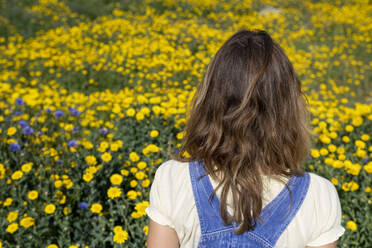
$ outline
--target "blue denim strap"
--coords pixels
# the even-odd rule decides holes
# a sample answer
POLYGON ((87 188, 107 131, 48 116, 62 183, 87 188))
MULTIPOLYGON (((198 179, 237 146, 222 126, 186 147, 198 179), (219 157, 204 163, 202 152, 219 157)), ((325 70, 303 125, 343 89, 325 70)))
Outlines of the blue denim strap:
MULTIPOLYGON (((262 210, 260 216, 264 219, 263 223, 257 221, 256 229, 249 231, 253 234, 274 245, 282 233, 296 214, 304 199, 308 189, 310 176, 305 172, 305 176, 299 177, 292 175, 287 184, 292 193, 292 206, 289 212, 289 193, 286 187, 267 205, 262 210)), ((199 218, 202 236, 203 235, 210 233, 222 231, 228 229, 236 228, 238 226, 234 221, 232 225, 224 225, 223 221, 220 215, 220 202, 216 195, 214 195, 211 201, 208 200, 210 195, 213 191, 213 187, 207 175, 198 180, 198 177, 206 172, 202 161, 194 161, 189 163, 189 169, 193 192, 199 218)))

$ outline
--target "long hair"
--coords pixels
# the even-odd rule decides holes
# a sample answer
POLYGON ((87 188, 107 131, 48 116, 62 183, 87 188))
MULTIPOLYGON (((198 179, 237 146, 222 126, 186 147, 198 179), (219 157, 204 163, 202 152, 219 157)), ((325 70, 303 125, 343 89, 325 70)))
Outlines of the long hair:
POLYGON ((239 234, 255 228, 257 219, 261 220, 263 184, 261 175, 269 176, 285 183, 282 177, 289 179, 291 175, 301 176, 305 173, 304 162, 308 155, 311 147, 311 130, 309 126, 310 114, 307 108, 307 98, 301 90, 301 83, 291 63, 281 47, 273 40, 267 32, 260 30, 253 31, 242 29, 235 33, 225 42, 212 59, 207 68, 206 72, 193 97, 184 130, 185 134, 182 145, 178 153, 172 153, 169 148, 168 153, 171 158, 180 162, 203 161, 207 173, 216 181, 220 180, 210 199, 221 186, 220 213, 225 224, 237 223, 241 226, 234 233, 239 234), (231 191, 233 203, 233 212, 231 216, 227 216, 227 193, 231 191))

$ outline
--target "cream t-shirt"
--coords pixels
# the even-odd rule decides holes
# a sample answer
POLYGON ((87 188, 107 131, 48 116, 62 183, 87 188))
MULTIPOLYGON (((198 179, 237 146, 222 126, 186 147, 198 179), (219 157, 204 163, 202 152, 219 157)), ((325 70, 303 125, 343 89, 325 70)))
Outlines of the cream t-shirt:
MULTIPOLYGON (((150 191, 150 205, 145 211, 152 220, 160 224, 169 226, 176 230, 180 244, 180 248, 192 248, 197 247, 201 232, 198 215, 194 199, 189 172, 188 163, 174 160, 168 160, 159 166, 156 172, 150 191)), ((345 230, 341 223, 341 216, 342 216, 340 203, 336 189, 330 181, 318 175, 309 172, 310 176, 310 183, 308 192, 303 203, 295 216, 277 241, 275 247, 280 248, 302 248, 306 246, 321 246, 335 241, 343 234, 345 230)), ((263 202, 263 208, 278 195, 283 189, 286 186, 277 180, 270 178, 266 176, 262 176, 264 185, 263 202)), ((229 213, 232 213, 231 203, 232 199, 228 195, 227 202, 227 209, 229 213)), ((210 177, 209 177, 214 190, 218 184, 210 177)), ((220 199, 221 188, 216 193, 220 199)))

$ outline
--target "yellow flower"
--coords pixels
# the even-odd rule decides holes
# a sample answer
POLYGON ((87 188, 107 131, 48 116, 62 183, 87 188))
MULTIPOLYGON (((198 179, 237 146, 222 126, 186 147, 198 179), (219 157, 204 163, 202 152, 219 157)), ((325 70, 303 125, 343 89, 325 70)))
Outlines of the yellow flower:
POLYGON ((131 180, 130 183, 130 187, 134 188, 135 187, 137 186, 138 182, 135 180, 131 180))
POLYGON ((182 132, 180 132, 176 135, 177 139, 181 139, 179 140, 183 139, 184 135, 184 133, 182 132))
POLYGON ((147 155, 151 152, 154 152, 155 153, 159 151, 159 147, 153 144, 149 144, 149 145, 145 147, 142 151, 145 156, 149 156, 147 155))
POLYGON ((3 179, 5 176, 5 170, 4 165, 0 163, 0 179, 3 179))
POLYGON ((127 193, 127 197, 130 199, 132 199, 132 200, 137 198, 137 192, 133 190, 129 190, 127 193))
POLYGON ((355 117, 352 119, 352 125, 355 126, 359 126, 363 124, 363 118, 359 116, 355 117))
POLYGON ((367 156, 366 151, 364 150, 358 149, 355 154, 357 157, 363 158, 367 156))
POLYGON ((23 173, 21 170, 18 170, 14 172, 11 176, 12 179, 15 180, 19 180, 21 177, 22 179, 23 173))
POLYGON ((12 204, 13 199, 9 197, 7 198, 6 199, 3 204, 3 206, 8 206, 12 204))
POLYGON ((347 136, 343 136, 342 139, 343 142, 346 143, 350 142, 350 138, 347 136))
POLYGON ((14 135, 17 131, 18 130, 14 127, 11 127, 7 129, 7 135, 10 136, 14 135))
POLYGON ((77 162, 75 161, 71 161, 70 165, 72 169, 73 168, 77 165, 77 162))
POLYGON ((108 197, 112 199, 120 197, 122 192, 121 193, 121 189, 117 187, 110 187, 107 192, 108 196, 108 197))
POLYGON ((92 143, 89 141, 86 140, 82 142, 82 144, 84 147, 85 148, 89 150, 93 148, 94 147, 92 143))
POLYGON ((318 150, 316 149, 311 149, 311 155, 313 158, 317 158, 320 157, 320 154, 318 150))
POLYGON ((331 152, 335 152, 337 149, 337 147, 333 144, 329 144, 328 146, 328 150, 331 152))
POLYGON ((141 160, 138 164, 137 162, 137 166, 139 169, 143 169, 146 168, 147 165, 146 162, 142 161, 141 160))
POLYGON ((338 136, 336 132, 332 132, 328 135, 333 139, 334 139, 338 136))
POLYGON ((122 231, 123 231, 122 226, 115 226, 113 230, 115 234, 116 233, 122 231))
POLYGON ((58 245, 54 244, 51 244, 46 247, 48 248, 58 248, 58 245))
POLYGON ((328 154, 329 153, 327 149, 323 148, 321 148, 320 151, 320 155, 324 156, 328 154))
POLYGON ((333 177, 332 176, 331 181, 334 185, 337 185, 338 183, 338 179, 333 177))
POLYGON ((30 172, 32 168, 33 164, 33 162, 28 162, 30 163, 26 163, 22 165, 21 170, 26 173, 30 172))
POLYGON ((97 164, 97 160, 96 160, 95 156, 91 155, 89 155, 85 157, 85 160, 88 165, 93 166, 97 164))
POLYGON ((107 162, 111 161, 112 157, 110 153, 106 152, 105 153, 101 155, 101 159, 105 162, 107 162))
POLYGON ((343 154, 339 154, 338 157, 339 160, 345 160, 346 158, 347 157, 343 154))
POLYGON ((132 212, 131 215, 132 218, 137 219, 142 217, 141 213, 134 211, 136 212, 132 212))
POLYGON ((14 211, 12 211, 8 213, 7 220, 8 222, 12 222, 16 220, 18 217, 18 212, 14 211))
POLYGON ((150 133, 150 136, 154 138, 158 136, 159 134, 160 133, 156 130, 152 130, 150 133))
POLYGON ((347 192, 347 191, 352 190, 350 191, 355 191, 359 189, 359 186, 357 182, 353 181, 352 181, 348 183, 347 182, 343 183, 342 188, 343 190, 347 192))
POLYGON ((129 155, 130 160, 134 162, 138 161, 140 158, 136 152, 131 152, 129 155))
POLYGON ((144 201, 137 203, 135 207, 135 210, 139 212, 144 214, 144 215, 146 214, 145 211, 146 208, 149 207, 149 201, 144 201))
POLYGON ((119 147, 119 145, 115 143, 112 143, 110 146, 110 150, 113 151, 118 151, 119 147))
POLYGON ((120 185, 122 183, 123 179, 123 177, 119 174, 116 173, 114 174, 110 177, 110 182, 114 185, 120 185))
POLYGON ((64 215, 67 215, 72 212, 71 208, 65 207, 64 207, 63 211, 64 215))
POLYGON ((362 134, 360 137, 360 139, 364 141, 368 141, 370 138, 368 134, 362 134))
POLYGON ((339 160, 335 160, 332 165, 334 168, 341 168, 345 165, 344 164, 343 162, 339 160))
POLYGON ((146 236, 148 235, 148 228, 149 230, 148 225, 145 225, 143 228, 143 230, 146 236))
POLYGON ((321 142, 325 144, 329 144, 331 141, 331 140, 328 136, 324 135, 320 135, 319 138, 321 142))
POLYGON ((183 156, 187 158, 190 158, 192 156, 186 151, 184 151, 183 156))
POLYGON ((129 175, 129 171, 125 169, 123 169, 119 172, 124 176, 128 176, 129 175))
POLYGON ((142 181, 142 186, 146 188, 147 187, 150 185, 151 181, 148 179, 146 179, 142 181))
POLYGON ((69 179, 65 180, 63 180, 63 183, 67 189, 71 188, 73 186, 73 182, 69 179))
POLYGON ((63 184, 62 180, 57 180, 54 182, 54 186, 57 188, 61 187, 63 184))
POLYGON ((6 229, 7 232, 12 233, 13 233, 18 230, 18 224, 16 223, 11 223, 6 229))
POLYGON ((125 242, 128 238, 128 233, 124 230, 122 231, 116 232, 113 238, 113 241, 119 244, 125 243, 125 242))
POLYGON ((146 175, 143 171, 140 171, 136 173, 135 176, 138 180, 140 180, 144 179, 146 175))
POLYGON ((347 125, 346 124, 345 129, 347 132, 352 132, 354 129, 355 128, 351 125, 347 125))
POLYGON ((366 147, 366 143, 361 140, 356 140, 354 143, 358 148, 363 149, 366 147))
POLYGON ((349 165, 351 166, 345 166, 345 171, 350 174, 355 175, 359 175, 359 173, 361 169, 361 165, 357 163, 353 164, 349 165))
POLYGON ((359 186, 357 182, 352 181, 348 184, 350 184, 350 187, 351 191, 355 191, 359 189, 359 186))
POLYGON ((127 116, 131 116, 130 117, 134 116, 136 112, 135 111, 133 108, 129 108, 126 112, 127 116))
POLYGON ((370 162, 365 165, 364 166, 364 170, 368 173, 372 173, 372 161, 370 162))
POLYGON ((84 181, 89 182, 93 179, 93 174, 89 173, 84 173, 83 178, 84 181))
POLYGON ((357 230, 357 224, 353 221, 349 220, 351 221, 348 221, 346 225, 348 229, 352 230, 353 231, 357 230))
POLYGON ((136 115, 136 120, 139 121, 143 120, 144 118, 144 114, 140 112, 139 111, 136 115))
POLYGON ((102 205, 99 203, 94 203, 93 205, 92 203, 91 209, 90 207, 92 213, 96 213, 99 214, 102 210, 102 205))
POLYGON ((372 191, 371 187, 366 187, 365 190, 366 193, 368 193, 372 191))
POLYGON ((35 222, 34 218, 28 216, 23 218, 22 218, 20 222, 20 225, 24 227, 25 228, 27 228, 32 226, 36 223, 35 222))
POLYGON ((49 214, 53 214, 54 213, 56 208, 54 204, 49 204, 47 205, 46 205, 44 209, 45 213, 49 214))
POLYGON ((71 245, 67 248, 80 248, 76 245, 71 245))

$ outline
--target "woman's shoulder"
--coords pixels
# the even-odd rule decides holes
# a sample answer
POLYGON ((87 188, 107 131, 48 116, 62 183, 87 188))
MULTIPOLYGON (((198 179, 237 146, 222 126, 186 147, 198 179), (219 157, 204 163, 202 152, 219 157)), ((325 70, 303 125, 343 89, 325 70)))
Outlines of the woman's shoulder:
POLYGON ((324 177, 319 175, 312 172, 307 172, 310 176, 310 182, 309 191, 314 195, 319 196, 333 194, 337 193, 336 187, 334 185, 330 180, 324 177))
POLYGON ((173 201, 172 204, 169 202, 170 205, 178 204, 180 196, 180 192, 182 191, 182 195, 186 196, 190 195, 191 189, 191 181, 189 175, 188 166, 188 162, 182 162, 171 159, 171 160, 166 161, 160 165, 157 169, 155 173, 155 177, 153 183, 160 190, 161 190, 163 195, 171 201, 173 201))
POLYGON ((172 183, 172 181, 179 181, 179 179, 183 177, 181 176, 186 176, 188 172, 188 162, 182 162, 175 160, 171 159, 162 163, 157 169, 154 177, 161 178, 159 177, 166 178, 172 183), (171 180, 174 179, 176 180, 171 180))
POLYGON ((161 164, 158 168, 158 170, 167 171, 176 170, 176 171, 188 169, 188 162, 183 162, 172 159, 169 159, 161 164))
POLYGON ((189 178, 188 162, 182 162, 174 160, 168 160, 163 163, 157 168, 150 192, 150 205, 154 211, 155 208, 161 211, 168 221, 163 221, 168 224, 176 230, 180 238, 182 238, 185 226, 189 227, 195 224, 195 221, 192 217, 190 220, 190 214, 194 213, 195 203, 194 203, 190 177, 189 178))

